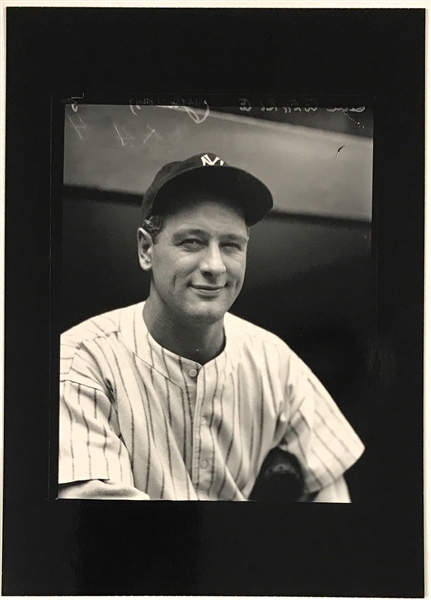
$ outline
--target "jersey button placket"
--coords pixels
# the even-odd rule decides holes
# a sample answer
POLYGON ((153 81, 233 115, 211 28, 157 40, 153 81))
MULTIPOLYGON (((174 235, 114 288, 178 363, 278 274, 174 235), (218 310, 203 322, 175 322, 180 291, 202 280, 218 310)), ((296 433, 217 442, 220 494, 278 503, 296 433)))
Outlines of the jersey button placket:
POLYGON ((197 420, 197 416, 200 412, 200 408, 202 403, 202 383, 199 378, 199 371, 197 367, 190 367, 187 371, 191 385, 195 387, 195 401, 194 405, 193 428, 192 459, 192 480, 195 487, 196 488, 200 475, 201 466, 199 462, 199 449, 201 445, 200 434, 200 425, 197 420))
POLYGON ((197 468, 196 473, 196 481, 195 479, 196 490, 199 497, 199 491, 202 486, 206 489, 207 483, 209 467, 209 462, 203 451, 204 449, 204 441, 206 432, 203 426, 206 424, 206 418, 201 416, 202 408, 205 402, 204 394, 205 390, 204 374, 200 371, 198 375, 196 403, 195 409, 194 430, 195 442, 194 447, 195 453, 195 463, 197 468))

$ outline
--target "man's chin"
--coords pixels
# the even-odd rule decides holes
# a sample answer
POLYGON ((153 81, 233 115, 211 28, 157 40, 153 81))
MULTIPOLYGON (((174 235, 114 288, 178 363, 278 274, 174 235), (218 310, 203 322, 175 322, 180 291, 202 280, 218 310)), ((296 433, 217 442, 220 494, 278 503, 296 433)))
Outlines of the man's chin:
POLYGON ((199 311, 191 315, 193 322, 201 324, 205 324, 210 325, 215 323, 223 319, 225 314, 228 311, 223 311, 199 311))
POLYGON ((224 315, 225 315, 229 308, 225 306, 215 306, 207 305, 205 306, 192 307, 188 313, 190 320, 193 322, 204 324, 213 324, 223 319, 224 315))

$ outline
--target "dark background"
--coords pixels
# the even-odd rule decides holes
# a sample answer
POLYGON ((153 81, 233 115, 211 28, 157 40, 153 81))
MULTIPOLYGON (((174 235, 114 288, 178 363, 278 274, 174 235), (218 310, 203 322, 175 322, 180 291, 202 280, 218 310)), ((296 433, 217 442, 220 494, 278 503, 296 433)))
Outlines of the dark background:
MULTIPOLYGON (((98 594, 233 594, 417 597, 423 595, 422 405, 423 281, 424 10, 235 10, 8 9, 6 248, 5 470, 4 501, 3 593, 7 595, 98 594), (342 105, 347 94, 372 98, 375 121, 375 163, 372 250, 342 264, 314 269, 307 274, 253 291, 253 302, 239 299, 235 311, 283 335, 324 380, 368 446, 350 481, 356 504, 273 506, 215 503, 55 502, 57 339, 66 321, 61 295, 60 272, 80 266, 61 264, 62 218, 72 236, 79 219, 81 239, 99 202, 69 188, 62 210, 62 112, 53 100, 82 92, 181 93, 186 89, 191 93, 289 93, 325 96, 333 106, 342 105)), ((79 259, 95 287, 89 298, 103 297, 105 261, 100 266, 84 252, 79 259)), ((370 232, 360 224, 313 221, 329 235, 338 227, 350 238, 370 232)), ((311 223, 274 218, 260 226, 287 232, 293 225, 306 232, 311 223)), ((105 308, 118 306, 112 283, 105 308)), ((91 305, 77 290, 75 310, 91 305)), ((97 230, 101 239, 112 241, 103 226, 97 230)), ((113 203, 107 211, 114 219, 119 206, 113 203)))

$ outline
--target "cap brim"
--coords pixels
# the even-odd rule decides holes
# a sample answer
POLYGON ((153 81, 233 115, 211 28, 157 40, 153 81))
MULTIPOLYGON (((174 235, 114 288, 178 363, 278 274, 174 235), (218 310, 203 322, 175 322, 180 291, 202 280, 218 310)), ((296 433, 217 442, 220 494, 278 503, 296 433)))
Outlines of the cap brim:
POLYGON ((273 206, 273 197, 267 186, 257 178, 246 171, 232 166, 218 166, 194 167, 176 175, 166 182, 156 195, 153 201, 153 212, 166 195, 174 191, 176 187, 185 188, 187 184, 194 185, 203 184, 207 190, 209 186, 216 192, 220 193, 226 198, 231 197, 234 204, 239 204, 244 213, 245 219, 248 225, 254 225, 265 217, 273 206))

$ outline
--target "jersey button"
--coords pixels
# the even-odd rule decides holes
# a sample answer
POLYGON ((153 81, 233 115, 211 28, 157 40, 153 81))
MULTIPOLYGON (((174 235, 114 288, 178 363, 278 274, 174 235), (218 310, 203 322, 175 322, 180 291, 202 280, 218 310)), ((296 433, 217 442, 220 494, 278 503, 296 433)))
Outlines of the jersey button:
POLYGON ((204 416, 202 417, 201 418, 201 425, 205 425, 207 420, 206 419, 204 416))
POLYGON ((195 377, 197 376, 198 372, 196 369, 191 369, 189 372, 190 377, 194 378, 195 377))
POLYGON ((208 462, 207 460, 203 460, 201 463, 201 465, 202 469, 206 469, 208 466, 208 462))

